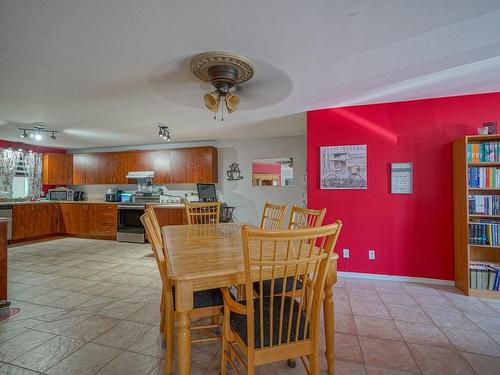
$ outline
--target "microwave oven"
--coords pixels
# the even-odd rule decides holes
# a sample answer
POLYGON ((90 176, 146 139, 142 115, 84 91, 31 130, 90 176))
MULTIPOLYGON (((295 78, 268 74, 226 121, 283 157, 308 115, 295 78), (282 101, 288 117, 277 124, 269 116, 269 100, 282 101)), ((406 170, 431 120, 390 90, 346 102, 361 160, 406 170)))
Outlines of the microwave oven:
POLYGON ((48 194, 48 200, 65 201, 73 201, 74 199, 74 192, 72 189, 62 188, 57 188, 53 189, 49 189, 48 194))

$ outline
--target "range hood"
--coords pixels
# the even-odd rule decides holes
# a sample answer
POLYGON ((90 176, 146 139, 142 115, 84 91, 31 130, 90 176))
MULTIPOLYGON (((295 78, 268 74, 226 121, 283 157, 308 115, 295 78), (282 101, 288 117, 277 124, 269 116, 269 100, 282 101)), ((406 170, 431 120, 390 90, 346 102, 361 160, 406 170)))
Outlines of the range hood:
POLYGON ((131 179, 137 179, 154 178, 154 171, 129 171, 127 175, 126 174, 126 178, 131 179))

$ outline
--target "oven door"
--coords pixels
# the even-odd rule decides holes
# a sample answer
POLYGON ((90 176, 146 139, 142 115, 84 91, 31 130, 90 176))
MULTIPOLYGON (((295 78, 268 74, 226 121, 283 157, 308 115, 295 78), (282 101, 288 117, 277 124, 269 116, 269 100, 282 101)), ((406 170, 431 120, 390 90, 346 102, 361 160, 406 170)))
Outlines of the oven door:
POLYGON ((118 205, 118 220, 117 241, 124 242, 145 243, 145 230, 140 220, 140 216, 145 212, 145 205, 118 205))

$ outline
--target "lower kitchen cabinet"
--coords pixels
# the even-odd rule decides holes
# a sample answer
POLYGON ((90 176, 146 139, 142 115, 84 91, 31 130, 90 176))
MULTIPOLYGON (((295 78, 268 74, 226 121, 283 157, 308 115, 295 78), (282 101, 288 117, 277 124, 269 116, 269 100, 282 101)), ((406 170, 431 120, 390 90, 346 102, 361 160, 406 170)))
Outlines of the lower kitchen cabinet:
POLYGON ((113 204, 71 203, 39 203, 33 204, 28 203, 13 205, 12 230, 12 241, 19 241, 51 235, 64 234, 75 236, 103 238, 104 239, 115 239, 117 228, 117 206, 113 204))
POLYGON ((48 203, 38 204, 27 204, 13 205, 12 230, 12 240, 19 240, 50 235, 55 234, 59 232, 59 208, 57 205, 48 203))
POLYGON ((180 208, 164 207, 158 206, 153 208, 154 210, 160 225, 160 226, 175 225, 180 225, 187 224, 187 221, 184 208, 180 208))
POLYGON ((112 204, 61 203, 61 220, 63 228, 62 233, 78 236, 86 236, 112 239, 116 238, 117 224, 117 206, 112 204))
POLYGON ((87 212, 89 225, 88 230, 88 235, 93 236, 111 238, 115 239, 117 232, 117 205, 113 204, 88 204, 87 212))

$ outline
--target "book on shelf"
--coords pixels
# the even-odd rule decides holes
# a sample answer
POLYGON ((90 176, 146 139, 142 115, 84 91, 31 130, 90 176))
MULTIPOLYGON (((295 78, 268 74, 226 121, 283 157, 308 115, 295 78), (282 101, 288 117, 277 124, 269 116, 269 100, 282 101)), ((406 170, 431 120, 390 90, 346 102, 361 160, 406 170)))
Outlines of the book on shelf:
POLYGON ((468 196, 468 206, 469 214, 484 215, 500 215, 500 195, 475 195, 473 194, 468 196))
POLYGON ((468 184, 469 188, 495 188, 500 187, 500 168, 494 167, 468 167, 468 184))
POLYGON ((500 222, 496 221, 486 220, 480 220, 480 221, 469 222, 469 244, 474 245, 500 246, 500 222))
POLYGON ((467 144, 467 162, 477 163, 478 162, 500 162, 500 142, 483 142, 481 143, 471 143, 467 144))
POLYGON ((500 281, 500 265, 492 263, 478 262, 471 262, 469 266, 470 280, 470 287, 474 289, 481 289, 486 290, 499 291, 500 281))

